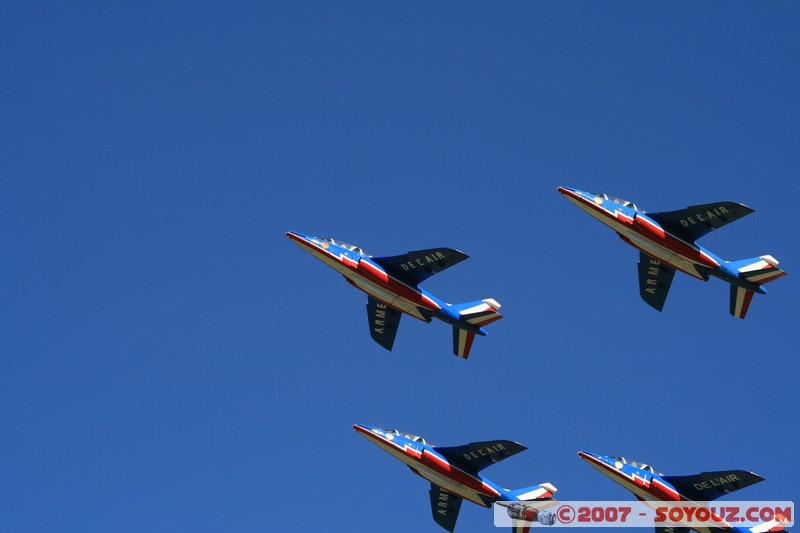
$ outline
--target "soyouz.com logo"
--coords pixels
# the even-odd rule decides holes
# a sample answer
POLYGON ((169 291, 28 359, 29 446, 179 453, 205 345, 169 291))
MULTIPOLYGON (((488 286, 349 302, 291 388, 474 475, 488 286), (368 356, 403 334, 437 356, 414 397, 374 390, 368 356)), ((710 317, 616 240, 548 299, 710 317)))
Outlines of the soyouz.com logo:
POLYGON ((790 501, 764 502, 742 501, 719 502, 603 501, 567 501, 544 500, 521 502, 497 502, 494 506, 494 526, 499 527, 512 527, 517 524, 544 527, 667 527, 714 528, 740 527, 745 528, 764 526, 764 531, 776 531, 783 527, 793 526, 794 504, 790 501))

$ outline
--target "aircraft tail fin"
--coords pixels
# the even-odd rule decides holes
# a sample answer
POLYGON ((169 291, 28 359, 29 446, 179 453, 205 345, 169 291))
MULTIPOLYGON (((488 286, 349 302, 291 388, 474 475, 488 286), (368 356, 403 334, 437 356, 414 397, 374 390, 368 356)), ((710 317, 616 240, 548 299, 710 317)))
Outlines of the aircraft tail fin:
POLYGON ((455 326, 453 328, 453 346, 454 354, 463 359, 467 359, 471 349, 475 334, 472 332, 467 331, 455 326))
MULTIPOLYGON (((452 308, 458 313, 461 319, 478 328, 480 328, 504 317, 497 311, 501 306, 496 300, 489 298, 481 301, 477 301, 458 304, 452 304, 452 308)), ((453 331, 453 347, 455 355, 467 360, 476 333, 454 326, 453 331)))
POLYGON ((737 318, 744 319, 749 308, 754 292, 754 291, 742 288, 734 285, 730 285, 730 314, 737 318))
MULTIPOLYGON (((729 265, 736 269, 739 273, 740 277, 760 287, 760 286, 786 275, 786 272, 777 267, 778 261, 768 254, 760 257, 730 262, 729 265)), ((730 301, 730 313, 734 316, 741 319, 745 318, 748 309, 754 293, 753 290, 748 289, 731 284, 730 301)))
POLYGON ((538 485, 508 491, 508 496, 518 501, 527 501, 547 499, 552 498, 553 494, 558 490, 555 486, 549 483, 543 483, 538 485))

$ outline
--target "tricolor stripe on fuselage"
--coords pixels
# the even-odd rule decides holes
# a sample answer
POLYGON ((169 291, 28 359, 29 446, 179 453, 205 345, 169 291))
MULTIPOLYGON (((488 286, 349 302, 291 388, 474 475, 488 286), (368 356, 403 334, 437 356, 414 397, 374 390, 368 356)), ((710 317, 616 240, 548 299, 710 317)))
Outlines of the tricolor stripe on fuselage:
MULTIPOLYGON (((666 502, 679 501, 695 503, 680 494, 672 487, 656 476, 652 476, 649 483, 644 483, 643 479, 633 474, 629 475, 601 460, 581 452, 580 456, 586 460, 590 465, 634 494, 638 499, 646 501, 662 501, 666 502), (641 480, 638 484, 636 479, 641 480)), ((722 528, 731 526, 720 517, 712 514, 714 522, 722 528)), ((691 528, 701 533, 711 533, 710 528, 691 528)))
POLYGON ((760 256, 759 260, 738 269, 739 274, 748 281, 758 285, 762 285, 770 282, 778 278, 786 275, 787 273, 777 267, 778 262, 770 255, 760 256))
POLYGON ((614 204, 609 200, 601 199, 600 205, 590 201, 582 196, 566 189, 562 189, 562 193, 577 206, 613 229, 627 242, 638 249, 654 258, 659 260, 672 267, 699 279, 706 279, 696 270, 695 265, 700 265, 712 269, 719 268, 719 263, 705 251, 667 232, 659 225, 644 215, 639 213, 634 217, 629 216, 617 208, 613 212, 601 205, 614 204))
POLYGON ((452 465, 445 459, 429 449, 424 447, 419 451, 410 446, 398 444, 382 436, 368 430, 356 427, 358 431, 371 441, 409 466, 415 473, 446 490, 464 499, 485 507, 489 507, 482 497, 494 500, 500 499, 501 495, 498 491, 479 478, 465 472, 452 465))
POLYGON ((581 454, 581 457, 585 459, 593 467, 605 475, 611 478, 638 497, 646 500, 673 501, 679 501, 683 500, 679 493, 656 477, 652 477, 650 483, 646 484, 642 482, 636 484, 635 476, 627 474, 618 469, 614 468, 603 461, 587 454, 581 454), (653 490, 648 490, 655 484, 657 488, 653 490))
POLYGON ((341 253, 337 255, 311 241, 289 234, 289 236, 307 251, 344 276, 356 287, 384 303, 423 321, 428 321, 420 311, 420 307, 435 313, 442 308, 426 294, 390 276, 379 266, 363 256, 359 261, 352 260, 347 254, 341 253))

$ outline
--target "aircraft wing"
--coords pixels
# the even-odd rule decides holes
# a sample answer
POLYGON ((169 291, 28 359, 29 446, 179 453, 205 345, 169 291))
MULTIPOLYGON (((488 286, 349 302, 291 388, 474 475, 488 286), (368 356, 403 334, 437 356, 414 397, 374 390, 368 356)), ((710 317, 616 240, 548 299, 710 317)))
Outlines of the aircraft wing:
POLYGON ((476 473, 491 465, 527 449, 524 445, 508 440, 497 440, 495 441, 476 442, 461 446, 445 447, 434 447, 435 451, 445 457, 449 463, 454 465, 469 473, 476 473))
POLYGON ((691 206, 681 210, 651 213, 646 213, 646 216, 654 220, 674 234, 682 237, 692 242, 712 231, 754 212, 750 207, 734 202, 725 201, 691 206))
POLYGON ((652 307, 659 311, 662 310, 666 299, 675 273, 674 269, 642 252, 640 252, 640 259, 638 265, 638 270, 640 294, 643 300, 652 307))
POLYGON ((453 532, 463 499, 432 483, 429 491, 433 518, 435 522, 448 531, 453 532))
POLYGON ((740 470, 705 472, 700 474, 684 476, 663 476, 663 479, 674 486, 680 494, 696 501, 712 501, 724 495, 757 483, 764 480, 760 475, 740 470))
POLYGON ((387 350, 391 351, 399 325, 402 313, 378 300, 368 295, 367 311, 371 336, 376 342, 387 350))
POLYGON ((384 257, 374 257, 370 259, 378 264, 394 277, 410 284, 416 285, 433 275, 468 258, 466 254, 450 248, 437 248, 426 250, 416 251, 401 255, 384 257))

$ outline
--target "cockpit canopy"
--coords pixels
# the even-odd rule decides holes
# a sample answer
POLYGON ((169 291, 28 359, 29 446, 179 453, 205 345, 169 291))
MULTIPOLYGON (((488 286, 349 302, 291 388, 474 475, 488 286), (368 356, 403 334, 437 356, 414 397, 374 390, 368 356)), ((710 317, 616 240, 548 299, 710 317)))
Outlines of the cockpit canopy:
POLYGON ((364 250, 354 245, 349 244, 342 241, 338 241, 331 238, 322 238, 322 240, 330 243, 345 249, 351 251, 358 253, 358 254, 370 257, 364 250))
POLYGON ((633 209, 639 211, 639 208, 633 203, 629 201, 614 197, 610 197, 606 194, 602 193, 593 193, 597 196, 626 207, 632 208, 633 209))
POLYGON ((408 433, 402 432, 396 429, 392 429, 387 432, 406 438, 415 442, 418 442, 424 445, 431 446, 433 444, 428 443, 425 439, 419 436, 408 433))
POLYGON ((651 473, 657 475, 662 476, 663 474, 654 470, 653 467, 641 462, 634 460, 628 461, 623 457, 612 457, 612 459, 616 460, 634 467, 651 473))

